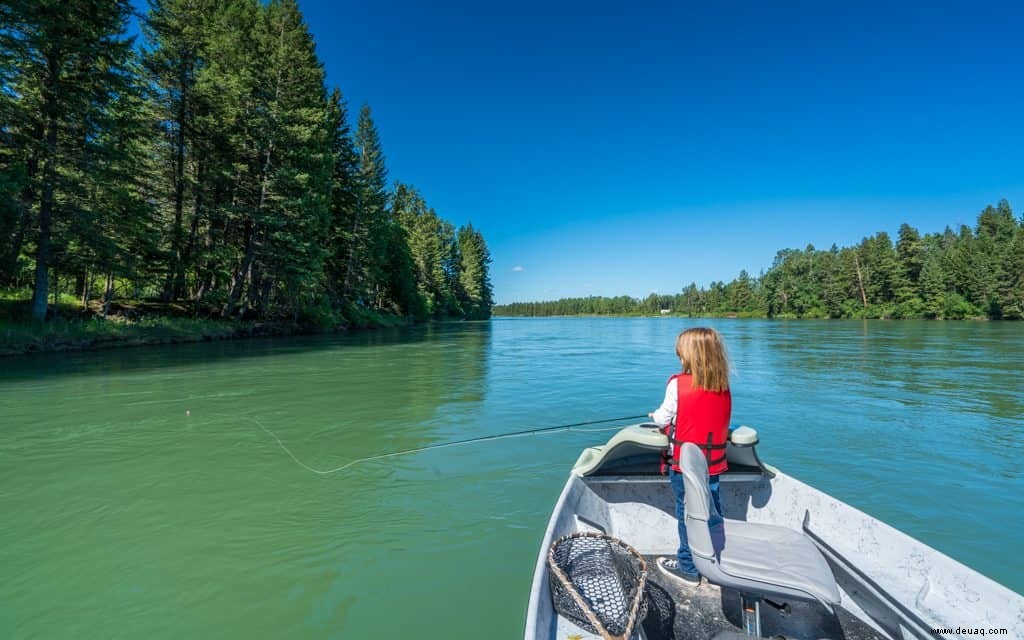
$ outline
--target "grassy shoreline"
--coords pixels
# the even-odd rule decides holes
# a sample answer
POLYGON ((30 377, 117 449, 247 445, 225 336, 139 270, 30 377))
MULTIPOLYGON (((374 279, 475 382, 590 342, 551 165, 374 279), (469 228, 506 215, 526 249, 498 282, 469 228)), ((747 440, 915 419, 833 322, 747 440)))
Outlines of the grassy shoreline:
POLYGON ((319 323, 277 320, 231 320, 209 317, 195 317, 168 305, 142 304, 120 304, 105 318, 90 309, 82 310, 80 305, 63 303, 51 306, 56 317, 45 322, 26 320, 25 301, 0 301, 0 359, 33 354, 245 339, 280 336, 326 334, 409 324, 408 318, 365 310, 350 313, 348 318, 324 318, 319 323))

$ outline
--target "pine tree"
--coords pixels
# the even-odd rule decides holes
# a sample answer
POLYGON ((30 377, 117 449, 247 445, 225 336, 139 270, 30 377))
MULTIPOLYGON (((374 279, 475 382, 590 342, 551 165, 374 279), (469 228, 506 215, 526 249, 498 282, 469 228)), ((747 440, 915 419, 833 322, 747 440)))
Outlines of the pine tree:
POLYGON ((194 96, 200 96, 193 122, 194 140, 192 173, 195 177, 190 228, 183 255, 186 268, 193 272, 191 296, 197 308, 214 309, 229 316, 236 312, 245 276, 238 271, 248 240, 253 238, 254 224, 253 213, 257 199, 261 162, 260 127, 266 121, 257 116, 264 113, 260 80, 255 68, 262 61, 258 38, 261 5, 250 0, 221 0, 206 17, 203 49, 206 55, 196 74, 194 96))
MULTIPOLYGON (((1024 217, 1022 217, 1013 232, 1013 237, 1005 257, 1006 266, 1004 271, 1006 275, 1005 287, 1002 292, 1002 317, 1006 319, 1020 320, 1024 319, 1024 217)), ((1005 207, 1009 208, 1008 202, 1005 207)))
POLYGON ((684 309, 686 314, 691 317, 692 317, 704 311, 701 307, 700 292, 695 282, 691 282, 684 292, 684 309))
POLYGON ((460 228, 457 233, 460 263, 458 279, 461 306, 467 319, 486 319, 490 317, 493 304, 493 294, 488 272, 491 256, 481 233, 469 224, 460 228))
POLYGON ((46 316, 50 274, 54 256, 68 240, 61 233, 66 230, 74 211, 85 206, 82 183, 76 179, 90 162, 90 155, 101 154, 103 114, 120 91, 127 91, 133 42, 123 34, 132 8, 127 0, 11 0, 4 5, 3 57, 15 64, 5 72, 10 82, 8 89, 18 97, 14 108, 17 113, 11 133, 25 150, 28 168, 25 204, 35 211, 38 232, 35 237, 35 283, 32 304, 32 317, 40 321, 46 316))
MULTIPOLYGON (((794 293, 793 270, 795 250, 787 249, 777 252, 772 266, 764 278, 764 287, 768 313, 769 317, 774 317, 794 313, 791 302, 794 293)), ((718 306, 718 296, 714 295, 716 283, 712 283, 709 287, 705 312, 717 312, 718 306)))
POLYGON ((463 297, 459 277, 461 266, 460 248, 457 241, 456 230, 453 224, 446 220, 442 219, 431 210, 438 222, 437 231, 441 253, 441 265, 443 276, 443 283, 442 290, 445 294, 443 315, 451 317, 466 317, 460 301, 463 297))
MULTIPOLYGON (((143 25, 141 65, 124 30, 132 8, 127 0, 14 0, 0 3, 0 203, 0 285, 17 283, 35 257, 34 316, 46 316, 48 292, 71 280, 86 301, 96 280, 103 282, 105 308, 114 295, 160 295, 164 300, 192 298, 196 313, 216 311, 226 317, 302 316, 312 312, 325 319, 353 305, 422 317, 460 317, 463 291, 472 290, 474 314, 489 306, 490 282, 466 275, 455 230, 416 195, 410 217, 398 206, 388 208, 387 174, 380 141, 368 107, 363 108, 353 137, 340 91, 326 95, 323 69, 295 0, 152 0, 143 25)), ((466 269, 477 275, 473 246, 487 247, 474 235, 465 249, 466 269)))
POLYGON ((976 234, 978 253, 977 262, 984 265, 984 286, 986 297, 984 308, 990 317, 999 318, 1003 316, 1004 307, 1015 307, 1015 297, 1012 290, 1015 278, 1012 273, 1014 266, 1013 248, 1014 238, 1018 231, 1018 226, 1009 203, 1004 198, 995 207, 989 206, 984 209, 979 216, 976 234))
POLYGON ((426 304, 418 286, 416 267, 410 247, 406 229, 392 216, 387 225, 388 236, 386 240, 384 261, 385 265, 384 301, 393 307, 393 311, 401 315, 410 315, 415 319, 424 321, 428 316, 426 304))
MULTIPOLYGON (((214 4, 209 0, 152 0, 143 26, 148 44, 144 57, 145 68, 153 86, 159 108, 158 117, 162 134, 160 154, 166 158, 164 177, 171 221, 170 242, 163 294, 164 299, 176 299, 185 295, 185 280, 190 250, 186 246, 184 221, 187 197, 196 202, 204 142, 197 126, 200 113, 204 110, 207 99, 200 91, 197 80, 206 62, 210 18, 215 15, 214 4)), ((189 245, 193 251, 198 229, 198 207, 194 206, 189 245)))
POLYGON ((90 292, 88 284, 93 276, 104 278, 104 313, 114 293, 115 278, 134 284, 133 291, 155 273, 152 266, 159 263, 158 230, 154 208, 151 204, 154 192, 151 152, 153 141, 151 125, 152 111, 143 96, 142 75, 134 64, 121 89, 94 117, 95 130, 92 135, 92 152, 84 155, 85 164, 73 176, 81 191, 81 205, 71 212, 65 236, 64 252, 59 257, 58 272, 76 274, 76 291, 86 303, 90 292))
POLYGON ((843 303, 849 296, 849 279, 844 272, 842 260, 839 247, 834 243, 828 252, 823 252, 821 271, 822 301, 826 315, 831 318, 841 318, 844 314, 843 303))
POLYGON ((888 233, 883 231, 863 241, 857 255, 862 273, 867 300, 871 317, 889 317, 894 311, 895 290, 900 286, 900 270, 894 246, 888 233))
POLYGON ((392 201, 392 210, 396 221, 401 227, 409 249, 418 295, 422 302, 422 312, 425 317, 435 315, 443 306, 445 281, 442 266, 443 255, 439 231, 439 222, 432 210, 428 211, 425 201, 413 187, 397 182, 392 201))
POLYGON ((356 177, 356 203, 352 218, 351 241, 342 292, 344 300, 379 308, 385 280, 385 260, 386 244, 388 239, 386 213, 388 198, 386 187, 387 173, 379 136, 368 105, 363 105, 360 111, 355 138, 355 144, 358 155, 358 167, 356 177))
POLYGON ((248 297, 249 306, 261 316, 271 302, 274 293, 283 310, 293 316, 312 304, 322 277, 325 258, 322 239, 329 224, 328 194, 333 166, 328 103, 324 88, 324 72, 315 52, 315 47, 295 0, 274 0, 264 9, 261 36, 265 54, 262 67, 265 105, 262 110, 265 118, 259 192, 255 217, 260 228, 258 252, 252 263, 248 297))
POLYGON ((900 226, 896 248, 897 257, 899 264, 899 269, 895 272, 893 282, 893 294, 899 315, 903 317, 914 317, 921 313, 922 300, 919 296, 919 283, 923 262, 922 242, 919 232, 908 224, 904 223, 900 226))
POLYGON ((325 269, 325 285, 333 305, 340 308, 344 302, 343 285, 348 273, 354 238, 353 228, 358 200, 357 186, 358 158, 348 121, 347 106, 340 90, 335 88, 330 95, 328 110, 328 125, 332 133, 330 150, 332 161, 329 210, 329 228, 325 241, 326 264, 325 269))
POLYGON ((955 306, 959 317, 966 315, 975 315, 988 307, 989 297, 988 261, 983 253, 984 243, 979 243, 970 226, 962 225, 953 250, 952 265, 955 275, 956 285, 954 291, 963 298, 966 304, 961 304, 958 300, 955 306))
POLYGON ((0 90, 0 285, 13 285, 18 276, 21 251, 31 224, 32 211, 31 206, 35 199, 31 189, 32 177, 38 169, 38 156, 29 149, 33 138, 31 112, 24 109, 18 94, 12 89, 18 86, 22 57, 28 54, 27 44, 21 35, 23 28, 18 4, 0 2, 0 87, 11 87, 12 90, 0 90))
POLYGON ((945 302, 945 289, 941 258, 941 245, 938 237, 927 243, 922 253, 922 261, 919 276, 919 296, 922 301, 921 312, 926 318, 936 318, 941 316, 945 302))
POLYGON ((737 279, 730 283, 728 287, 729 291, 728 296, 729 297, 731 310, 737 312, 751 312, 755 311, 757 306, 753 283, 749 275, 746 270, 741 270, 737 279))

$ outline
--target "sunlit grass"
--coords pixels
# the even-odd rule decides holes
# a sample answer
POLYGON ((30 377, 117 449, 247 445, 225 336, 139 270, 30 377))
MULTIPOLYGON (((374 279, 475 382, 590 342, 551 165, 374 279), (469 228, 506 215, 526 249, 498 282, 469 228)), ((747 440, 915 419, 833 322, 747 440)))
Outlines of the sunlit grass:
POLYGON ((91 301, 88 309, 83 309, 80 298, 67 294, 49 305, 50 317, 44 322, 32 321, 30 292, 23 290, 1 290, 0 295, 0 355, 12 355, 44 351, 74 350, 126 345, 157 344, 225 339, 257 333, 283 333, 283 330, 257 331, 258 323, 185 316, 181 307, 155 307, 146 303, 119 302, 119 309, 135 313, 111 315, 105 318, 97 313, 100 307, 97 301, 91 301))
POLYGON ((360 329, 403 325, 408 322, 407 318, 358 307, 348 307, 343 316, 335 312, 322 316, 307 316, 300 320, 272 321, 233 320, 195 316, 190 308, 181 304, 167 304, 151 301, 118 300, 110 315, 103 318, 99 301, 93 300, 83 309, 80 298, 65 294, 54 304, 51 300, 49 316, 45 322, 33 321, 31 315, 31 292, 24 290, 0 290, 0 357, 37 352, 76 350, 139 345, 205 341, 306 332, 334 331, 347 328, 360 329))
POLYGON ((220 320, 162 317, 148 317, 133 321, 116 318, 95 318, 68 320, 57 318, 44 323, 0 320, 0 355, 10 355, 33 352, 96 348, 106 346, 152 344, 207 340, 227 339, 251 330, 253 323, 235 323, 220 320))

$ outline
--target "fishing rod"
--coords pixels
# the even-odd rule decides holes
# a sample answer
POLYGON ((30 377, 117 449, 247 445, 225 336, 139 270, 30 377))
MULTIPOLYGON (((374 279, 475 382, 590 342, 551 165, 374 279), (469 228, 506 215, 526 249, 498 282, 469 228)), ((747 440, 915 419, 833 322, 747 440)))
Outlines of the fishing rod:
POLYGON ((255 417, 249 416, 239 416, 253 421, 265 432, 273 438, 277 443, 297 464, 310 471, 319 475, 328 475, 342 471, 360 463, 400 456, 431 450, 479 443, 487 441, 518 437, 523 437, 560 431, 602 431, 620 428, 618 426, 595 429, 580 429, 582 427, 613 422, 618 422, 648 418, 647 414, 642 415, 622 417, 588 421, 482 436, 455 441, 441 443, 366 457, 358 458, 336 468, 323 470, 312 467, 300 460, 284 443, 276 434, 255 417))

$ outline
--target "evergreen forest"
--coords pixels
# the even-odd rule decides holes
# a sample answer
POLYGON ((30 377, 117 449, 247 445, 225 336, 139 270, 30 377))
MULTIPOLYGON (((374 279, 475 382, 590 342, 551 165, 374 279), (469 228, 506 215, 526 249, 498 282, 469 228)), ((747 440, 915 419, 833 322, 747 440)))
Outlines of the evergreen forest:
POLYGON ((346 326, 370 316, 414 318, 488 318, 491 312, 490 255, 482 234, 470 224, 457 229, 437 213, 410 184, 389 181, 381 138, 368 105, 353 115, 340 89, 328 85, 313 39, 295 0, 152 0, 144 15, 136 15, 129 0, 2 0, 0 9, 0 288, 8 300, 22 300, 22 320, 48 321, 68 299, 97 318, 132 301, 146 301, 150 308, 220 320, 272 320, 325 327, 346 326))
POLYGON ((652 294, 641 300, 629 296, 572 298, 543 302, 520 302, 494 307, 496 316, 606 315, 655 315, 666 313, 693 316, 722 316, 788 318, 964 318, 1024 319, 1024 218, 1016 218, 1009 203, 1004 199, 995 206, 987 206, 977 217, 977 224, 924 235, 906 223, 900 226, 895 243, 886 231, 863 238, 856 246, 820 250, 809 244, 805 249, 779 250, 771 266, 755 278, 744 270, 730 282, 715 281, 703 288, 692 282, 675 295, 652 294))

